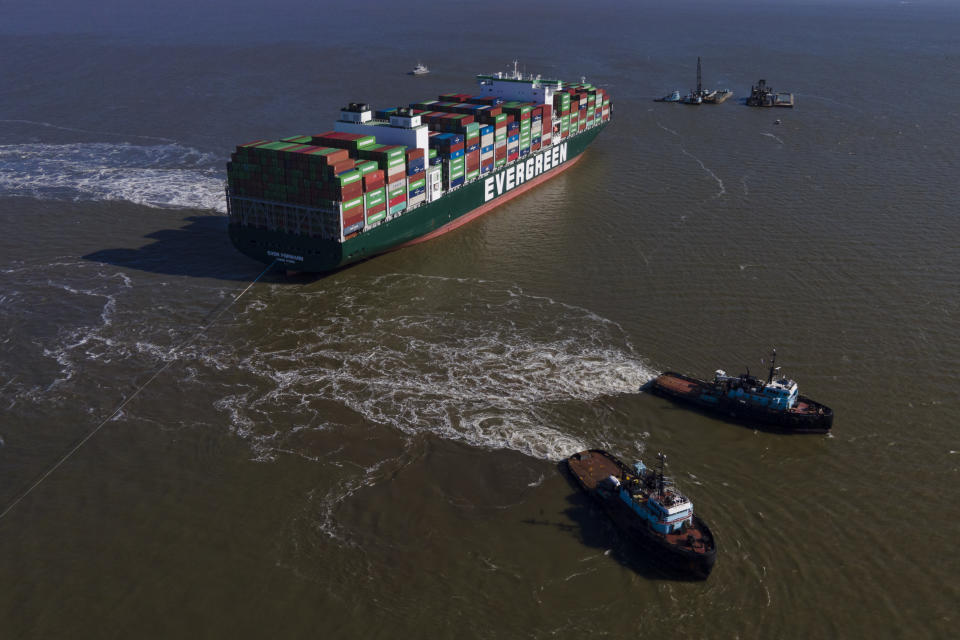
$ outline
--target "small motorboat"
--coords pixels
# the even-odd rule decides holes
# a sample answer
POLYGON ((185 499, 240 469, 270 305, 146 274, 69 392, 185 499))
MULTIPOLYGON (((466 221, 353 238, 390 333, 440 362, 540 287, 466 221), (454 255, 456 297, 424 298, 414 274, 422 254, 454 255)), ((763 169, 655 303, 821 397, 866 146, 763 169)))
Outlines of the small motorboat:
POLYGON ((408 73, 408 75, 425 75, 429 73, 429 69, 423 64, 418 62, 415 68, 408 73))

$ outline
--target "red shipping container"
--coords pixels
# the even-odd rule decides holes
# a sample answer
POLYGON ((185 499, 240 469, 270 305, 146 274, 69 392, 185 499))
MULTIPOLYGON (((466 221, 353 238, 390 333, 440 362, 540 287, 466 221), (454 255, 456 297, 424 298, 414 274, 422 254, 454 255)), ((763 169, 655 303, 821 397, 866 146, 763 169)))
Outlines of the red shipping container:
POLYGON ((413 175, 407 177, 408 183, 411 183, 425 178, 426 172, 425 170, 413 175))
POLYGON ((507 156, 506 145, 499 147, 495 147, 494 152, 494 156, 495 160, 501 160, 506 159, 507 156))
POLYGON ((343 219, 344 227, 348 227, 353 224, 364 221, 364 212, 362 206, 357 206, 344 213, 343 219))
POLYGON ((366 211, 366 215, 369 217, 385 210, 387 205, 386 202, 380 202, 380 203, 371 207, 366 211))
POLYGON ((479 156, 479 150, 478 150, 465 154, 465 165, 467 171, 472 171, 478 169, 480 161, 479 156))
POLYGON ((352 159, 348 159, 332 165, 328 165, 328 177, 332 179, 335 176, 340 173, 353 169, 357 163, 352 159))
POLYGON ((382 187, 385 183, 385 176, 383 170, 377 170, 368 174, 362 178, 363 182, 363 190, 366 192, 382 187))
MULTIPOLYGON (((307 152, 310 156, 319 158, 321 163, 328 166, 336 163, 345 161, 349 159, 349 154, 347 150, 338 149, 325 155, 317 153, 313 153, 307 152)), ((319 147, 319 149, 333 149, 329 147, 319 147)))
POLYGON ((340 198, 344 201, 348 201, 363 196, 363 187, 360 181, 356 182, 339 188, 340 198))
POLYGON ((392 207, 405 202, 407 198, 407 193, 402 193, 389 200, 389 206, 392 207))

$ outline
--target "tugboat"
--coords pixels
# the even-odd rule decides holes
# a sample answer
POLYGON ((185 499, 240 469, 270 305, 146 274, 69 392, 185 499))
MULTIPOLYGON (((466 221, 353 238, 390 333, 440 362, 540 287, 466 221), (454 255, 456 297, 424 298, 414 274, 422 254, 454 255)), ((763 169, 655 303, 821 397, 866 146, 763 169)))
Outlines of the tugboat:
POLYGON ((830 408, 798 393, 798 383, 784 377, 775 378, 781 368, 775 366, 776 352, 774 348, 767 381, 751 376, 748 369, 746 374, 738 376, 729 376, 722 370, 716 370, 713 383, 673 372, 665 372, 652 381, 649 388, 655 394, 677 401, 691 404, 701 409, 728 417, 751 426, 763 426, 787 433, 802 433, 825 434, 832 428, 833 412, 830 408))
POLYGON ((670 94, 661 98, 655 98, 654 101, 659 102, 681 102, 681 95, 679 90, 675 90, 670 94))
POLYGON ((659 473, 649 469, 639 460, 631 468, 608 452, 598 449, 591 449, 571 455, 566 461, 568 468, 583 490, 600 505, 618 527, 634 541, 649 549, 659 563, 695 579, 706 580, 716 561, 716 542, 710 529, 694 512, 693 503, 676 489, 662 471, 667 456, 658 453, 660 465, 659 473))

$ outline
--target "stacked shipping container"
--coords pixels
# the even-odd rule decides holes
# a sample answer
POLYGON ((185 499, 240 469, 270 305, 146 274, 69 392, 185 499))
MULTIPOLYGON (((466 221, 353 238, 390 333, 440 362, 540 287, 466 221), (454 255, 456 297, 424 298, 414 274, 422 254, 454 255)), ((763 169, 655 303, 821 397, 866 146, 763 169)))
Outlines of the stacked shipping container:
MULTIPOLYGON (((378 144, 375 136, 333 131, 313 136, 292 136, 276 142, 262 140, 238 146, 227 166, 230 196, 291 205, 321 212, 319 217, 303 216, 294 232, 344 238, 401 214, 405 210, 436 199, 448 190, 456 188, 595 125, 610 121, 610 101, 607 92, 587 84, 574 84, 553 93, 552 105, 506 100, 498 97, 451 93, 410 105, 430 131, 427 149, 378 144)), ((399 110, 394 108, 377 111, 376 118, 386 121, 399 110)))

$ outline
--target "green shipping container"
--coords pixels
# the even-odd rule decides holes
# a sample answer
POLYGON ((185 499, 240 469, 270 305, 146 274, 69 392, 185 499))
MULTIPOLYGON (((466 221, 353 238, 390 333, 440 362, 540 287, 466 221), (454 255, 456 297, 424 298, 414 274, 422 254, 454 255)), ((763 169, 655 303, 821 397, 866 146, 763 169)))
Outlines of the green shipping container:
POLYGON ((342 186, 348 185, 358 181, 361 179, 361 174, 358 170, 355 169, 347 171, 335 177, 334 180, 342 186))
POLYGON ((380 221, 384 219, 388 211, 384 210, 371 216, 367 217, 366 222, 368 224, 372 224, 380 221))
POLYGON ((385 200, 385 188, 379 188, 364 194, 364 203, 366 208, 370 208, 384 202, 385 200))
POLYGON ((362 198, 355 198, 355 199, 342 203, 342 209, 343 213, 347 213, 350 210, 356 207, 361 205, 362 201, 362 198))

